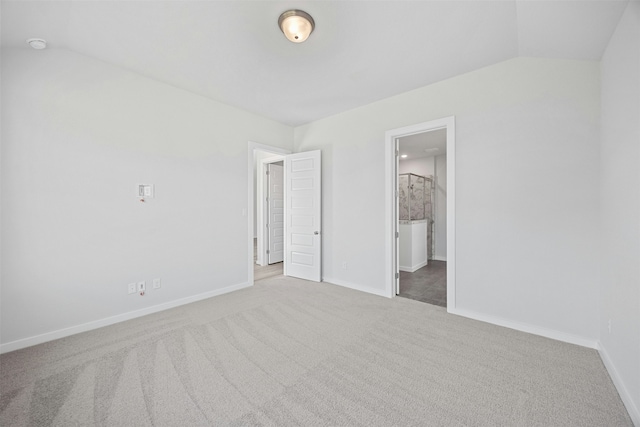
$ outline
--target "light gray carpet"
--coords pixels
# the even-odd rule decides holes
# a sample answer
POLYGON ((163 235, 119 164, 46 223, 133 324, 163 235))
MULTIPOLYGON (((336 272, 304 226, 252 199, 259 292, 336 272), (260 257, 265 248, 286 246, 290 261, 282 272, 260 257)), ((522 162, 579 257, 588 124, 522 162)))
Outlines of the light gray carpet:
POLYGON ((632 424, 596 351, 446 314, 445 309, 402 298, 390 300, 326 284, 318 284, 279 276, 259 282, 254 287, 134 320, 0 356, 0 426, 159 426, 256 425, 408 426, 412 425, 499 426, 628 426, 632 424))

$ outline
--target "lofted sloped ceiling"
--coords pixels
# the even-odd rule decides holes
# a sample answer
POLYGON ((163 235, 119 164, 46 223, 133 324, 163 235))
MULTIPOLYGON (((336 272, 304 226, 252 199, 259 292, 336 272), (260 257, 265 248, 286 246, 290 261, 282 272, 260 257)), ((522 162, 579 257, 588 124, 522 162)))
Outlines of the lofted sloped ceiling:
POLYGON ((66 49, 101 60, 200 95, 294 126, 309 122, 518 56, 599 60, 629 0, 599 0, 409 1, 125 1, 4 1, 0 2, 2 47, 29 48, 24 40, 35 37, 46 39, 50 50, 66 49), (316 30, 304 44, 294 44, 286 40, 277 26, 278 15, 291 8, 306 10, 316 21, 316 30))

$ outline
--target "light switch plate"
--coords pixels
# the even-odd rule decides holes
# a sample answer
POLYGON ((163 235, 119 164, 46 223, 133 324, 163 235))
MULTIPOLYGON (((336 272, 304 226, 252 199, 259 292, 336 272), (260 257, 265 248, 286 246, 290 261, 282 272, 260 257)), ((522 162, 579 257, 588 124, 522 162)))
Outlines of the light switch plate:
POLYGON ((150 198, 154 198, 154 185, 152 184, 137 184, 136 187, 136 193, 137 197, 150 198))

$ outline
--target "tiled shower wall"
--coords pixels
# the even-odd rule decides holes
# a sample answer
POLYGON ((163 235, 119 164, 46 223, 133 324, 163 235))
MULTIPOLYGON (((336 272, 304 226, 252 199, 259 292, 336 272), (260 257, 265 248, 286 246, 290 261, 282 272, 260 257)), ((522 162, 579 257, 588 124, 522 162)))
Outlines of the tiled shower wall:
POLYGON ((428 178, 411 173, 399 174, 399 221, 427 220, 428 225, 427 230, 427 255, 428 259, 433 259, 433 194, 432 177, 428 178))

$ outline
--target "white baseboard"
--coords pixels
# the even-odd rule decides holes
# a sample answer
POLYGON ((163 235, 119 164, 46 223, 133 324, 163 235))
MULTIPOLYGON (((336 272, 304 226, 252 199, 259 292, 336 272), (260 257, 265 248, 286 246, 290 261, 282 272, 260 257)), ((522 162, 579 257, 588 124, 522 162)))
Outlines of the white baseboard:
POLYGON ((18 340, 2 344, 0 344, 0 354, 5 353, 80 333, 96 329, 147 315, 209 298, 252 286, 247 282, 239 284, 230 286, 223 288, 176 300, 106 318, 58 330, 39 335, 18 340))
POLYGON ((475 312, 464 309, 454 308, 446 308, 449 313, 492 324, 505 327, 516 330, 541 336, 568 343, 594 349, 598 349, 598 344, 597 340, 542 327, 523 323, 515 322, 511 320, 475 312))
POLYGON ((433 260, 440 261, 445 261, 446 263, 447 259, 446 256, 435 256, 434 255, 433 260))
POLYGON ((385 293, 385 290, 381 290, 364 286, 351 283, 336 279, 325 277, 322 278, 323 282, 340 286, 360 291, 380 296, 389 298, 390 296, 385 293))
POLYGON ((598 346, 598 351, 603 362, 630 416, 635 426, 640 427, 640 411, 626 387, 622 378, 615 367, 605 348, 604 348, 599 341, 598 346))
POLYGON ((403 271, 412 273, 425 266, 428 265, 428 260, 425 260, 425 261, 418 264, 414 266, 409 267, 405 266, 400 266, 398 267, 400 271, 403 271))

